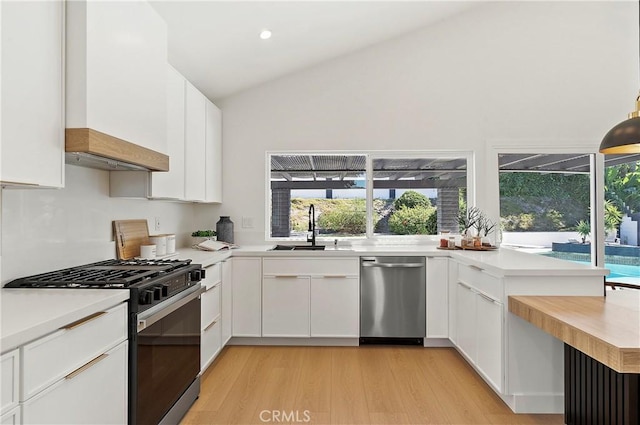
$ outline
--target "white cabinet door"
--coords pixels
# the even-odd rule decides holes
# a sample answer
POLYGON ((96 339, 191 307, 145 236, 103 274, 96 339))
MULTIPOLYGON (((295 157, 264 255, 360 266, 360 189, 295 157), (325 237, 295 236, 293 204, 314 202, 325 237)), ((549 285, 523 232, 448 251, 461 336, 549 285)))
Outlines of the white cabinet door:
POLYGON ((232 274, 232 259, 229 259, 221 263, 222 269, 222 280, 221 309, 222 319, 221 327, 222 345, 225 346, 231 337, 232 331, 232 293, 233 289, 232 274))
POLYGON ((448 338, 448 258, 427 258, 426 273, 427 273, 426 284, 426 338, 448 338))
POLYGON ((472 291, 469 287, 462 283, 458 282, 456 294, 456 314, 457 336, 457 345, 466 356, 470 360, 475 364, 476 354, 476 293, 472 291))
POLYGON ((221 321, 219 317, 211 323, 202 331, 201 344, 201 374, 208 368, 220 351, 222 347, 221 334, 221 321))
POLYGON ((359 277, 311 277, 311 337, 350 337, 355 338, 359 337, 359 277))
POLYGON ((203 330, 211 325, 216 320, 220 319, 221 297, 221 284, 218 282, 217 284, 211 287, 204 292, 201 297, 201 329, 203 330))
POLYGON ((108 1, 68 1, 67 6, 67 36, 66 40, 67 88, 66 104, 67 110, 67 128, 90 128, 162 153, 167 153, 166 108, 167 27, 164 21, 147 1, 112 2, 108 1))
POLYGON ((205 201, 206 197, 205 166, 206 168, 205 142, 206 102, 206 98, 187 80, 185 95, 185 199, 192 201, 205 201))
POLYGON ((240 337, 259 337, 262 335, 261 324, 262 315, 261 311, 262 297, 261 287, 262 277, 262 263, 261 258, 249 258, 239 257, 233 259, 232 310, 232 335, 240 337))
POLYGON ((0 410, 3 414, 7 411, 18 405, 19 397, 19 378, 20 380, 19 369, 20 360, 19 357, 19 350, 15 349, 2 355, 0 358, 0 377, 2 377, 0 384, 0 410))
POLYGON ((64 15, 65 2, 52 0, 35 2, 25 1, 2 2, 1 29, 1 130, 2 150, 0 170, 0 182, 13 183, 51 187, 64 187, 64 65, 63 61, 64 15))
POLYGON ((184 77, 168 64, 167 66, 167 92, 166 96, 167 118, 166 124, 167 140, 167 151, 170 163, 168 172, 150 172, 151 183, 150 198, 165 198, 183 200, 185 196, 185 87, 186 81, 184 77))
POLYGON ((457 343, 457 324, 456 320, 457 308, 456 309, 457 301, 456 292, 457 294, 458 268, 458 263, 454 261, 449 261, 448 270, 448 314, 449 322, 448 326, 449 332, 449 338, 455 346, 457 343))
POLYGON ((502 392, 503 386, 503 357, 502 353, 503 323, 503 305, 497 301, 483 294, 477 294, 477 317, 475 322, 477 331, 477 358, 476 365, 495 388, 498 392, 502 392))
POLYGON ((264 276, 263 282, 262 337, 310 337, 310 281, 309 277, 286 276, 282 277, 270 276, 264 276))
POLYGON ((128 370, 127 366, 128 348, 128 342, 125 341, 63 378, 23 403, 22 418, 24 424, 123 424, 127 422, 127 408, 128 370))
POLYGON ((204 199, 208 202, 222 202, 222 137, 221 128, 222 122, 220 109, 207 99, 206 101, 205 149, 205 188, 206 194, 204 199))

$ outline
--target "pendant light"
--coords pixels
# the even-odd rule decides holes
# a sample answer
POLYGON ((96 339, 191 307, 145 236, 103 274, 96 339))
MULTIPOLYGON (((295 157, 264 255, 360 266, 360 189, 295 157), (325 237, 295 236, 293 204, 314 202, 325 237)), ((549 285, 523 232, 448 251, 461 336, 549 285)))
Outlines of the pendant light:
MULTIPOLYGON (((618 124, 609 131, 602 140, 599 150, 601 153, 608 154, 640 153, 640 93, 636 99, 636 106, 635 111, 629 113, 627 120, 618 124)), ((639 2, 639 65, 640 68, 640 0, 639 2)))

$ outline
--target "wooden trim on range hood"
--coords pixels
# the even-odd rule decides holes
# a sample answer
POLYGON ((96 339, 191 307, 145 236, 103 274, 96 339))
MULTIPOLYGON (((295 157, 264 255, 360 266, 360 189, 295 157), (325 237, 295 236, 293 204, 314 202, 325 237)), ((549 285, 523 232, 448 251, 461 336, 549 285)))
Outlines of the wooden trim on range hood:
POLYGON ((169 171, 169 156, 103 133, 89 128, 67 128, 65 131, 65 151, 69 153, 74 152, 84 153, 106 158, 116 161, 131 164, 145 168, 151 171, 169 171))

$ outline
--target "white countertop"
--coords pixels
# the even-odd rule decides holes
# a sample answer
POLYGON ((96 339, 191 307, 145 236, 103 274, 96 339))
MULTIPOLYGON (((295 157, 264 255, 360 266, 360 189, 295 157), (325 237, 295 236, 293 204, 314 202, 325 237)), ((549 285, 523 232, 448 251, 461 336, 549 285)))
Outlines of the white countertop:
POLYGON ((199 263, 206 267, 233 256, 237 257, 248 256, 273 257, 310 258, 341 257, 357 257, 370 255, 389 256, 422 256, 435 257, 439 256, 452 258, 462 263, 479 267, 498 277, 507 276, 604 276, 609 273, 608 269, 600 268, 530 253, 522 252, 507 248, 503 248, 493 251, 441 250, 434 245, 355 245, 349 248, 340 247, 336 249, 331 246, 321 251, 269 251, 274 245, 261 245, 245 246, 236 249, 214 252, 201 251, 188 248, 179 249, 181 259, 191 258, 194 263, 199 263))
POLYGON ((117 289, 85 289, 79 290, 57 289, 28 289, 6 288, 0 290, 0 354, 44 336, 68 324, 81 319, 89 315, 115 305, 129 299, 129 291, 117 289))

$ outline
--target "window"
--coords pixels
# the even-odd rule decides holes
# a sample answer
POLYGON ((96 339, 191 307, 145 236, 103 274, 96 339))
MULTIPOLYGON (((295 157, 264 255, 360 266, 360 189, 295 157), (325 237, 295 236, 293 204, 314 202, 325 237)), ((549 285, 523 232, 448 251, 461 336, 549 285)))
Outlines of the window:
POLYGON ((604 215, 605 239, 605 267, 609 269, 610 273, 607 277, 607 282, 623 283, 640 285, 640 155, 605 155, 605 164, 604 186, 605 194, 604 215))
POLYGON ((453 154, 418 152, 408 153, 400 156, 389 153, 294 153, 268 153, 267 158, 269 165, 269 220, 268 239, 305 239, 309 231, 310 205, 314 205, 318 238, 342 238, 390 235, 415 235, 436 234, 441 231, 458 232, 457 215, 460 207, 467 202, 467 176, 471 157, 471 153, 453 154))
POLYGON ((504 243, 519 249, 566 260, 592 263, 591 248, 591 164, 593 155, 581 153, 573 154, 553 154, 519 153, 517 154, 499 154, 500 217, 504 243))
POLYGON ((466 202, 467 172, 467 158, 442 158, 422 156, 397 158, 381 157, 373 158, 373 232, 377 235, 403 235, 436 234, 442 231, 458 232, 457 216, 461 204, 466 202))
POLYGON ((366 159, 365 155, 285 154, 269 156, 270 168, 270 187, 271 221, 270 237, 275 238, 305 238, 308 233, 310 204, 314 204, 318 236, 334 237, 361 237, 366 235, 367 221, 366 198, 366 159))

